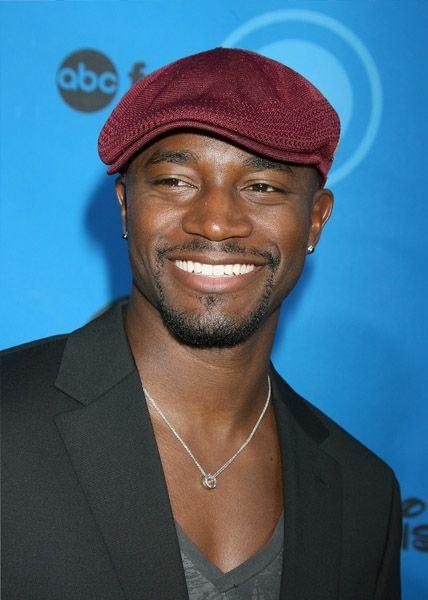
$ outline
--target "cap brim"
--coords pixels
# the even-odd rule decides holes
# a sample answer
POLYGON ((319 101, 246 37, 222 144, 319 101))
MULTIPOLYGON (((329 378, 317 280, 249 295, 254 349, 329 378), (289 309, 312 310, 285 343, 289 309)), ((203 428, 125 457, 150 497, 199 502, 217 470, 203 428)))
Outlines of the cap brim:
POLYGON ((216 134, 241 146, 246 149, 269 158, 280 161, 315 166, 319 171, 325 181, 325 173, 328 169, 329 165, 323 165, 323 161, 319 153, 298 153, 281 149, 266 145, 259 141, 248 137, 242 133, 219 126, 212 123, 199 120, 186 120, 176 120, 166 123, 147 132, 147 131, 140 137, 134 140, 128 147, 123 149, 118 155, 107 171, 108 174, 113 174, 121 171, 126 164, 140 151, 148 144, 156 139, 169 132, 187 128, 216 134))

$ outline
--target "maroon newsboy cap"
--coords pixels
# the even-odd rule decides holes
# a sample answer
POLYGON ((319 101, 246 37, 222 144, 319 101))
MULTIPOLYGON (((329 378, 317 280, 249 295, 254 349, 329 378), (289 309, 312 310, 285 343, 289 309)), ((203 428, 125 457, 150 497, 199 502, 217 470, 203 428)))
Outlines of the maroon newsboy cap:
POLYGON ((162 134, 181 128, 188 128, 215 133, 252 151, 273 159, 316 166, 325 182, 340 136, 340 121, 336 112, 320 91, 302 76, 285 65, 250 51, 220 47, 183 58, 153 72, 133 85, 116 106, 100 133, 98 144, 100 157, 109 167, 108 174, 119 172, 133 156, 151 141, 162 134))

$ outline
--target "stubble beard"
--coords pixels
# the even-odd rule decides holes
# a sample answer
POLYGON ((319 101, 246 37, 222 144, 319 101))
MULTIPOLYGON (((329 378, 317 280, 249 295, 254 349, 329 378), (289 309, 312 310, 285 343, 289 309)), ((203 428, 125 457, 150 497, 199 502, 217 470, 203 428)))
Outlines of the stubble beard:
POLYGON ((255 308, 246 316, 236 314, 228 315, 221 312, 221 306, 226 300, 221 294, 208 294, 200 295, 201 312, 195 314, 174 308, 165 291, 161 277, 163 261, 163 256, 161 250, 157 254, 158 269, 155 274, 154 281, 158 294, 158 303, 157 308, 164 324, 170 334, 183 344, 199 348, 229 348, 243 343, 256 332, 268 314, 271 307, 271 298, 273 293, 275 273, 279 265, 279 257, 271 256, 266 267, 269 271, 263 290, 255 308))

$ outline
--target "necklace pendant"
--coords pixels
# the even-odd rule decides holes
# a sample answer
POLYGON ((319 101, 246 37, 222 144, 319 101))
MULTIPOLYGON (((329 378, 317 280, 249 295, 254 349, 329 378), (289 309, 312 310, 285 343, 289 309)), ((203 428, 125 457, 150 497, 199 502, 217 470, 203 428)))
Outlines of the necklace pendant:
POLYGON ((216 488, 217 484, 216 478, 213 474, 207 473, 206 475, 202 477, 202 485, 207 489, 211 490, 216 488))

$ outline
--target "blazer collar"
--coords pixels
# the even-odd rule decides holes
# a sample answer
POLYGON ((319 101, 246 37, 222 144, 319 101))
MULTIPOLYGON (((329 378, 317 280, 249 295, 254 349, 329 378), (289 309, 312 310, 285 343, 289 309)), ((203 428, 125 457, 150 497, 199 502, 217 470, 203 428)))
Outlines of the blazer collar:
MULTIPOLYGON (((58 415, 55 420, 78 478, 83 488, 117 574, 123 596, 128 600, 148 600, 155 597, 185 600, 188 596, 170 502, 155 437, 136 366, 127 340, 122 311, 127 301, 120 301, 94 321, 69 336, 56 382, 57 387, 84 405, 78 410, 58 415)), ((281 598, 304 598, 308 600, 332 600, 338 596, 341 545, 342 499, 341 468, 321 447, 330 432, 312 408, 271 367, 273 405, 276 415, 283 467, 285 522, 284 560, 281 587, 281 598)))
POLYGON ((283 490, 285 517, 283 566, 280 599, 301 598, 307 600, 333 600, 339 598, 340 566, 342 547, 342 469, 334 458, 324 451, 321 445, 329 436, 329 431, 310 407, 275 371, 273 377, 273 395, 283 468, 283 490))
POLYGON ((123 299, 116 302, 97 318, 69 335, 65 347, 62 361, 55 384, 60 389, 83 404, 88 404, 99 397, 136 369, 134 359, 128 341, 123 322, 123 311, 127 304, 127 299, 123 299))

